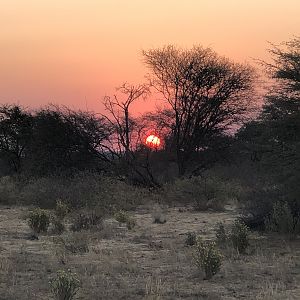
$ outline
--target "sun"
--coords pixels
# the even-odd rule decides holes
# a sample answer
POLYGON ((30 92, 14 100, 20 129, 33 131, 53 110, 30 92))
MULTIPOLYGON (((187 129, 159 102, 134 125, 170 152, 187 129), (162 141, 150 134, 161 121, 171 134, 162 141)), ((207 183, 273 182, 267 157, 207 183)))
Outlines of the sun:
POLYGON ((159 137, 155 135, 151 134, 153 135, 149 135, 146 139, 146 145, 151 148, 155 148, 157 149, 160 145, 161 141, 159 137))

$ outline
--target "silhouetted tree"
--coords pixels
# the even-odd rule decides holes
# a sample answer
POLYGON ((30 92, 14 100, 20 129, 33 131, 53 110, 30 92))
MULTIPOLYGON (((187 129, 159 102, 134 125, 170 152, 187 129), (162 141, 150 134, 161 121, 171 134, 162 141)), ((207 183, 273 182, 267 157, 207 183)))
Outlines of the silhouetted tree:
POLYGON ((72 170, 96 169, 100 167, 102 162, 108 162, 109 158, 106 154, 107 148, 106 144, 109 139, 110 133, 110 128, 104 118, 95 115, 89 112, 74 111, 67 109, 62 109, 58 107, 51 106, 37 112, 34 116, 31 142, 28 149, 26 159, 27 163, 27 167, 32 173, 42 175, 52 173, 59 171, 72 170))
POLYGON ((266 217, 272 208, 272 204, 278 200, 288 202, 296 220, 300 215, 300 190, 299 186, 300 174, 300 63, 300 39, 296 38, 279 46, 274 46, 269 51, 272 55, 272 63, 262 62, 269 74, 275 81, 275 85, 266 97, 266 101, 261 114, 257 120, 250 123, 243 127, 238 134, 238 140, 243 147, 241 148, 244 152, 249 154, 260 166, 261 173, 265 174, 269 181, 272 181, 277 190, 277 199, 273 195, 271 199, 260 199, 259 202, 265 206, 262 211, 261 206, 254 202, 249 204, 252 211, 261 210, 256 213, 261 217, 256 217, 257 222, 263 222, 266 217))
POLYGON ((16 105, 4 105, 0 107, 0 158, 15 172, 20 172, 22 165, 24 156, 28 146, 31 140, 32 128, 32 115, 21 107, 16 105))
POLYGON ((149 163, 149 152, 143 145, 142 139, 143 137, 144 123, 130 115, 130 109, 132 104, 139 99, 144 98, 149 94, 149 88, 147 85, 143 84, 135 86, 125 83, 116 90, 120 93, 112 97, 108 96, 104 97, 104 107, 108 113, 105 117, 114 129, 113 135, 111 137, 110 151, 113 157, 118 157, 119 165, 123 165, 125 169, 125 173, 130 174, 130 178, 134 178, 134 182, 138 182, 144 185, 157 186, 159 185, 155 179, 151 171, 151 167, 149 163))
POLYGON ((172 137, 176 151, 177 161, 180 175, 185 174, 188 164, 196 152, 201 151, 205 146, 205 141, 214 136, 227 131, 234 126, 241 123, 248 115, 250 110, 254 106, 253 99, 250 97, 253 85, 254 75, 253 69, 248 66, 234 63, 227 59, 219 56, 210 49, 205 49, 201 47, 195 47, 189 50, 179 49, 173 46, 168 46, 161 49, 153 49, 143 52, 145 62, 152 72, 151 82, 155 89, 163 95, 174 114, 172 137))

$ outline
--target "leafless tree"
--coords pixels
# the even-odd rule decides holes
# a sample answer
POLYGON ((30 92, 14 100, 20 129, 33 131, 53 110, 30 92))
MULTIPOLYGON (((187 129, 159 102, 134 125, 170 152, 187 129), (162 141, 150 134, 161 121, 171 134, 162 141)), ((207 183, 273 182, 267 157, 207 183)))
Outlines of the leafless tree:
POLYGON ((117 88, 117 93, 113 97, 109 96, 104 97, 103 105, 108 113, 105 117, 115 129, 113 137, 111 141, 111 153, 115 156, 124 161, 130 171, 139 177, 143 184, 155 186, 158 185, 151 171, 151 167, 149 163, 149 152, 146 151, 145 155, 141 155, 142 138, 142 134, 145 128, 145 124, 136 118, 130 115, 130 109, 132 104, 139 99, 145 99, 149 93, 149 86, 145 84, 135 85, 124 83, 121 87, 117 88))
POLYGON ((133 140, 133 136, 132 136, 135 131, 136 123, 134 118, 129 114, 130 106, 136 101, 141 98, 145 99, 149 92, 148 86, 144 84, 136 85, 138 86, 130 85, 125 83, 120 87, 116 90, 121 93, 124 99, 120 99, 121 96, 116 94, 113 97, 109 96, 105 96, 103 102, 105 109, 109 114, 109 116, 105 115, 106 119, 114 126, 116 134, 115 136, 116 140, 114 141, 118 147, 119 153, 125 153, 127 154, 133 151, 136 144, 133 140))
POLYGON ((254 70, 249 66, 235 63, 225 58, 219 56, 209 48, 205 49, 199 46, 188 50, 180 49, 171 45, 162 48, 143 51, 144 61, 151 71, 150 76, 152 86, 163 96, 173 113, 174 117, 172 133, 176 152, 178 167, 180 175, 184 175, 189 161, 194 153, 201 150, 205 146, 204 141, 215 135, 228 130, 233 126, 242 122, 254 104, 251 95, 254 79, 254 70))

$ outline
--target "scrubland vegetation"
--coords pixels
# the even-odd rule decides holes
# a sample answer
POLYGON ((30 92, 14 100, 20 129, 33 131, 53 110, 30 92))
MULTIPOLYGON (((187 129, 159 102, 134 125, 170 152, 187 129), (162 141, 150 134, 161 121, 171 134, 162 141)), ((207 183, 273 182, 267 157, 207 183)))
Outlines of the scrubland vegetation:
POLYGON ((105 97, 104 102, 107 114, 102 115, 51 106, 33 112, 18 106, 2 105, 0 109, 0 299, 268 299, 300 299, 300 195, 299 190, 300 168, 300 40, 296 38, 270 50, 274 61, 264 65, 275 84, 264 94, 264 105, 259 110, 254 88, 256 77, 252 67, 236 64, 219 56, 210 49, 196 47, 190 50, 178 49, 172 46, 144 51, 144 58, 151 71, 151 85, 122 85, 116 97, 105 97), (131 104, 150 93, 153 87, 166 99, 167 107, 135 119, 131 114, 131 104), (159 134, 164 143, 159 147, 147 148, 143 142, 150 129, 159 134))

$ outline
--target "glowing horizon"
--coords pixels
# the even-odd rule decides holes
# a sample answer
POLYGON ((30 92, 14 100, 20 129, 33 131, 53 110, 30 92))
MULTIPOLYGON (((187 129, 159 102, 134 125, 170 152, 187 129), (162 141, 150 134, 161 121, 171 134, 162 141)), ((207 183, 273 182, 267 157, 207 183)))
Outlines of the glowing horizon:
MULTIPOLYGON (((190 47, 197 44, 212 48, 218 53, 239 62, 247 62, 254 64, 251 58, 268 59, 266 50, 268 46, 267 41, 278 43, 288 40, 295 35, 299 35, 300 27, 299 11, 300 4, 299 0, 258 0, 248 1, 230 0, 226 1, 190 0, 185 1, 163 0, 134 0, 86 1, 56 0, 52 1, 24 0, 2 0, 0 15, 1 34, 0 39, 0 103, 18 103, 25 106, 38 107, 51 102, 75 108, 102 111, 101 100, 104 95, 114 93, 114 88, 126 81, 134 84, 143 82, 147 71, 141 60, 141 50, 171 44, 183 47, 190 47)), ((145 110, 155 104, 141 103, 135 107, 137 112, 145 110)))

